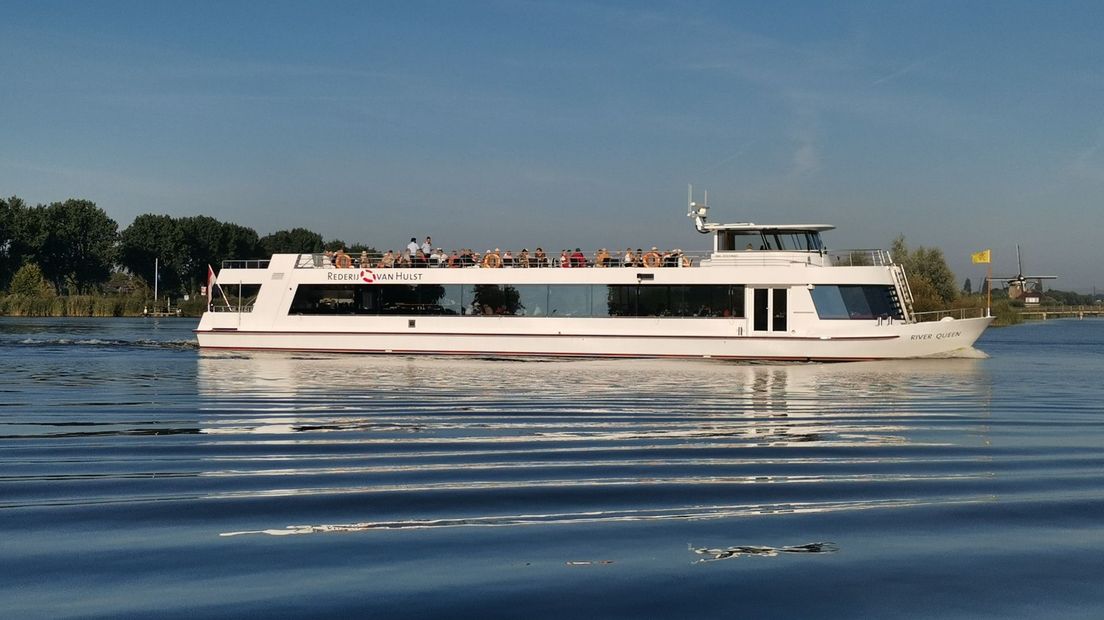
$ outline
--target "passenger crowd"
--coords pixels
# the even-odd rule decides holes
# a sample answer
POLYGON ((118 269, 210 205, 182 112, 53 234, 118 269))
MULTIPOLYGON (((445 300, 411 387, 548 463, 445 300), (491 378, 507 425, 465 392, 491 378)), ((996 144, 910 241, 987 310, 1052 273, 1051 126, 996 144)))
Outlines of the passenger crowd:
POLYGON ((566 249, 561 250, 558 256, 549 255, 539 246, 531 253, 526 247, 515 253, 508 249, 504 250, 497 248, 480 253, 469 248, 445 252, 442 248, 433 246, 431 237, 427 237, 420 245, 414 237, 399 253, 389 249, 381 255, 370 255, 364 250, 358 255, 348 254, 342 249, 335 252, 327 251, 323 257, 324 265, 342 268, 356 267, 387 268, 458 268, 469 267, 498 268, 506 267, 519 268, 648 267, 690 267, 693 260, 679 249, 663 251, 654 246, 649 250, 627 248, 620 252, 611 252, 604 248, 597 250, 590 258, 577 247, 573 252, 566 249))

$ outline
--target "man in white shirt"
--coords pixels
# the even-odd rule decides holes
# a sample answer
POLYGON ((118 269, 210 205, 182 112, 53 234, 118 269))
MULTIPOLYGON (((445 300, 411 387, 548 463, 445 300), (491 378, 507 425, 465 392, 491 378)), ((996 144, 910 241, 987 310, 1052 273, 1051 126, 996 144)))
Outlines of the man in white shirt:
POLYGON ((416 238, 412 238, 406 247, 412 257, 419 251, 419 247, 417 243, 416 238))
POLYGON ((431 255, 433 250, 431 237, 427 236, 425 240, 421 245, 421 249, 426 256, 431 255))

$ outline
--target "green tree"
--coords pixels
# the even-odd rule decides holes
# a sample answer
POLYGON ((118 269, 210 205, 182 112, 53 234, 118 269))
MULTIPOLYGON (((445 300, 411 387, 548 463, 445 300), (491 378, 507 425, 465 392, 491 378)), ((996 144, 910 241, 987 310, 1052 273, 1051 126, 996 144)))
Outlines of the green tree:
POLYGON ((187 251, 181 274, 184 285, 192 290, 196 289, 200 283, 205 283, 208 265, 218 268, 223 260, 260 258, 263 254, 257 233, 253 229, 230 223, 224 223, 212 217, 206 216, 196 216, 178 219, 187 251))
POLYGON ((109 278, 114 263, 117 237, 117 223, 91 201, 70 199, 63 202, 55 202, 46 207, 35 207, 40 212, 42 240, 35 257, 45 276, 59 292, 68 288, 77 293, 85 293, 109 278))
POLYGON ((963 285, 963 293, 969 295, 973 293, 972 287, 972 283, 970 278, 966 278, 963 285))
POLYGON ((956 278, 947 264, 942 250, 920 246, 913 250, 909 248, 903 235, 899 235, 891 244, 891 253, 895 262, 904 266, 914 298, 914 309, 919 312, 933 310, 946 309, 956 299, 958 294, 955 284, 956 278))
POLYGON ((296 229, 278 231, 261 238, 259 244, 264 254, 269 256, 281 253, 304 254, 319 253, 323 252, 323 237, 319 234, 303 228, 294 228, 296 229))
POLYGON ((137 217, 120 235, 119 250, 119 261, 122 266, 152 286, 155 272, 155 261, 157 261, 160 276, 159 289, 170 291, 179 291, 182 282, 180 274, 186 262, 186 248, 182 231, 176 220, 167 215, 144 214, 137 217))
POLYGON ((0 198, 0 290, 6 288, 16 268, 16 260, 12 253, 13 238, 15 233, 15 214, 17 209, 15 205, 21 202, 16 196, 9 199, 0 198))
POLYGON ((48 295, 53 293, 51 286, 46 280, 41 269, 35 263, 27 263, 22 266, 14 275, 11 281, 9 292, 14 295, 21 295, 29 297, 48 295))

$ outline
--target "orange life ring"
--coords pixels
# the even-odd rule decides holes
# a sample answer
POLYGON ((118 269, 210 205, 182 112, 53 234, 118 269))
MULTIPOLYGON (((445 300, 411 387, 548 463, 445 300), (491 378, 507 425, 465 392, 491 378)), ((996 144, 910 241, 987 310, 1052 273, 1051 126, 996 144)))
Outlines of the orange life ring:
POLYGON ((482 266, 485 268, 499 268, 503 266, 503 261, 500 255, 496 253, 488 253, 483 257, 482 266))
POLYGON ((659 252, 651 251, 644 254, 642 259, 644 266, 653 268, 661 266, 662 258, 659 252))
POLYGON ((338 254, 334 259, 334 263, 337 268, 350 268, 352 265, 352 260, 350 256, 346 254, 338 254))

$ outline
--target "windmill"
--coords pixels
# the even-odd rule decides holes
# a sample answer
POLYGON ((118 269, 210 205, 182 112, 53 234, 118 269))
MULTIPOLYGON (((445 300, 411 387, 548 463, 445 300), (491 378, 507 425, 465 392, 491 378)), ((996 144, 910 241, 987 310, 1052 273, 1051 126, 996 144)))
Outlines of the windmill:
POLYGON ((1020 247, 1017 243, 1017 258, 1018 272, 1016 276, 993 276, 991 280, 1004 282, 1010 299, 1022 299, 1025 304, 1032 305, 1040 303, 1042 292, 1042 280, 1056 279, 1057 276, 1029 276, 1023 274, 1022 260, 1020 247))

